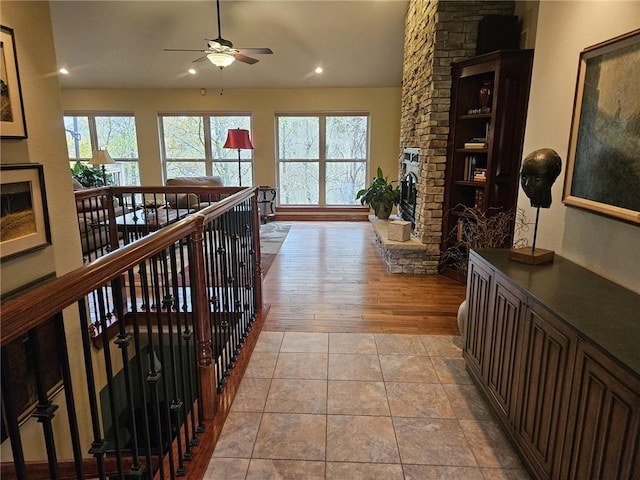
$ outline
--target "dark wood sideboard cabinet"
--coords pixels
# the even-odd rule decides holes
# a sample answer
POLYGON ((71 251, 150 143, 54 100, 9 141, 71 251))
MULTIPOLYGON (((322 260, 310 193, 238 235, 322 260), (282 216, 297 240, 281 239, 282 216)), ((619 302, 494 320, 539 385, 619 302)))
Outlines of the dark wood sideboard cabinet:
POLYGON ((534 478, 574 480, 640 479, 640 296, 557 255, 552 264, 532 266, 509 261, 506 250, 486 250, 470 251, 467 287, 468 314, 464 334, 464 356, 469 373, 489 404, 534 478))

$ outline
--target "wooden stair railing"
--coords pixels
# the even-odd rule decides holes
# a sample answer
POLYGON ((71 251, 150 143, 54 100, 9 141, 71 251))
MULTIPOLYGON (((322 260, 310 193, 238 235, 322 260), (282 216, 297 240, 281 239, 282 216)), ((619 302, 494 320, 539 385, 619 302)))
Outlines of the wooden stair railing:
MULTIPOLYGON (((219 436, 219 428, 204 434, 204 427, 215 421, 228 371, 239 357, 248 357, 242 349, 246 342, 252 348, 258 333, 250 331, 256 320, 262 318, 259 224, 256 190, 240 189, 215 204, 168 225, 136 241, 124 245, 76 270, 4 302, 0 307, 0 343, 3 349, 17 339, 34 335, 35 329, 53 318, 59 318, 56 327, 61 374, 73 460, 57 459, 54 416, 63 414, 51 400, 58 400, 43 388, 41 364, 55 359, 42 359, 36 345, 33 359, 38 400, 33 414, 42 425, 47 462, 27 462, 15 405, 11 405, 5 357, 2 364, 3 416, 7 421, 2 429, 9 437, 15 461, 2 463, 2 478, 46 478, 106 478, 111 475, 141 474, 146 478, 174 478, 187 472, 186 465, 197 451, 198 437, 203 435, 210 454, 215 443, 207 435, 219 436), (140 373, 147 369, 143 398, 147 389, 151 392, 151 407, 143 407, 144 421, 140 425, 147 435, 145 446, 139 447, 134 420, 132 438, 124 450, 120 444, 113 393, 126 394, 129 418, 134 419, 131 386, 136 367, 140 373), (92 345, 88 332, 92 310, 86 306, 85 297, 96 290, 104 311, 104 297, 110 295, 114 306, 113 315, 118 326, 115 341, 110 343, 105 315, 101 315, 103 344, 110 347, 98 350, 92 345), (158 392, 163 393, 169 430, 167 439, 157 425, 159 440, 168 450, 153 452, 148 423, 151 418, 153 404, 159 405, 158 392), (72 378, 67 339, 81 337, 83 354, 76 353, 75 360, 84 357, 84 364, 72 364, 76 376, 72 378), (90 413, 92 426, 77 427, 83 416, 76 413, 74 404, 80 397, 90 413), (163 302, 154 309, 138 310, 137 295, 151 295, 163 302), (79 332, 61 319, 75 304, 80 318, 79 332), (107 442, 104 430, 105 402, 110 403, 113 438, 107 442), (173 293, 178 291, 179 272, 182 276, 183 301, 190 307, 179 313, 173 293), (230 325, 225 319, 229 312, 221 311, 222 305, 232 305, 239 321, 230 325), (197 391, 185 390, 184 376, 188 376, 196 372, 197 391), (158 368, 153 363, 155 337, 159 343, 162 366, 158 368), (124 373, 126 390, 117 389, 116 372, 124 373), (188 256, 188 267, 176 261, 177 251, 188 256), (100 403, 97 393, 102 386, 109 395, 100 403), (86 384, 78 381, 79 372, 86 370, 86 384), (135 269, 145 274, 136 285, 135 269), (224 295, 225 301, 214 302, 214 295, 224 295), (147 339, 147 352, 142 354, 143 339, 147 339), (122 365, 113 360, 119 350, 122 365), (225 266, 225 277, 218 273, 221 264, 225 266), (162 384, 164 389, 154 389, 149 384, 162 384), (177 371, 184 362, 188 370, 177 371), (169 344, 162 347, 165 335, 169 344), (94 458, 84 457, 89 452, 94 458)), ((192 478, 199 478, 207 462, 201 457, 198 462, 200 471, 191 472, 192 478)), ((79 348, 77 340, 70 348, 79 348)))

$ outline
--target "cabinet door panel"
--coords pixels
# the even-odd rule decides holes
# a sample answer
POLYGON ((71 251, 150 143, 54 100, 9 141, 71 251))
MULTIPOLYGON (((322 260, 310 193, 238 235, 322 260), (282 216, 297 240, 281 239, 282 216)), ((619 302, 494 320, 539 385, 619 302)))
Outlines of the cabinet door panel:
POLYGON ((602 480, 615 479, 640 479, 640 395, 640 382, 628 375, 607 358, 588 344, 581 342, 578 349, 576 371, 570 408, 571 415, 565 441, 564 463, 562 473, 563 478, 579 480, 594 479, 602 480))
POLYGON ((534 460, 534 465, 543 478, 548 478, 552 472, 557 451, 556 446, 561 444, 563 421, 566 417, 566 403, 571 377, 571 371, 576 343, 571 341, 573 334, 542 308, 532 304, 525 310, 524 323, 524 350, 523 355, 518 414, 518 420, 516 424, 517 433, 526 449, 534 460))
POLYGON ((485 344, 487 328, 487 323, 489 318, 491 275, 490 271, 483 268, 475 262, 470 262, 469 269, 467 292, 467 303, 468 309, 466 326, 465 327, 465 339, 464 354, 467 361, 467 365, 476 372, 477 376, 482 377, 483 373, 483 361, 485 354, 485 344))
POLYGON ((500 407, 500 413, 507 419, 512 417, 514 393, 516 385, 516 378, 518 367, 518 354, 517 356, 519 330, 518 325, 522 301, 503 284, 498 276, 496 276, 493 298, 493 315, 489 324, 487 351, 492 353, 486 357, 486 365, 488 389, 497 401, 500 407))

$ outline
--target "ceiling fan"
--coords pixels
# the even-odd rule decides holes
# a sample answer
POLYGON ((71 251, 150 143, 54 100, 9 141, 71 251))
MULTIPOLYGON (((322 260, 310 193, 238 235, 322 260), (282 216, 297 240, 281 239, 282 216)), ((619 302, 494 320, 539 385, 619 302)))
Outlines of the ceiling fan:
POLYGON ((216 0, 218 35, 216 39, 207 39, 207 49, 164 49, 164 51, 187 51, 200 52, 206 54, 192 61, 195 63, 203 61, 207 59, 212 63, 222 69, 232 64, 236 60, 251 65, 260 61, 245 54, 273 54, 272 50, 266 47, 258 48, 234 48, 233 43, 221 37, 220 6, 220 1, 216 0))

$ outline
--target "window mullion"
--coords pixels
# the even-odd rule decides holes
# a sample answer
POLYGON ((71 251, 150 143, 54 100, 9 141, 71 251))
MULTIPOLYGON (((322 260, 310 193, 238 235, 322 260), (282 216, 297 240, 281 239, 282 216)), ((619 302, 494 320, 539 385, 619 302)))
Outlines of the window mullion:
POLYGON ((87 118, 88 118, 89 134, 92 152, 92 153, 96 151, 100 148, 98 144, 97 131, 96 120, 95 115, 88 115, 87 118))
POLYGON ((161 133, 160 151, 162 160, 161 165, 162 163, 162 173, 165 185, 168 178, 167 168, 167 164, 168 160, 166 152, 166 142, 164 124, 164 118, 161 114, 159 117, 159 130, 161 133))
POLYGON ((318 176, 319 184, 319 206, 326 206, 326 115, 319 115, 319 172, 318 176))
POLYGON ((213 156, 211 143, 212 141, 210 119, 210 115, 205 115, 201 118, 203 118, 205 151, 205 171, 207 176, 213 176, 213 156))

